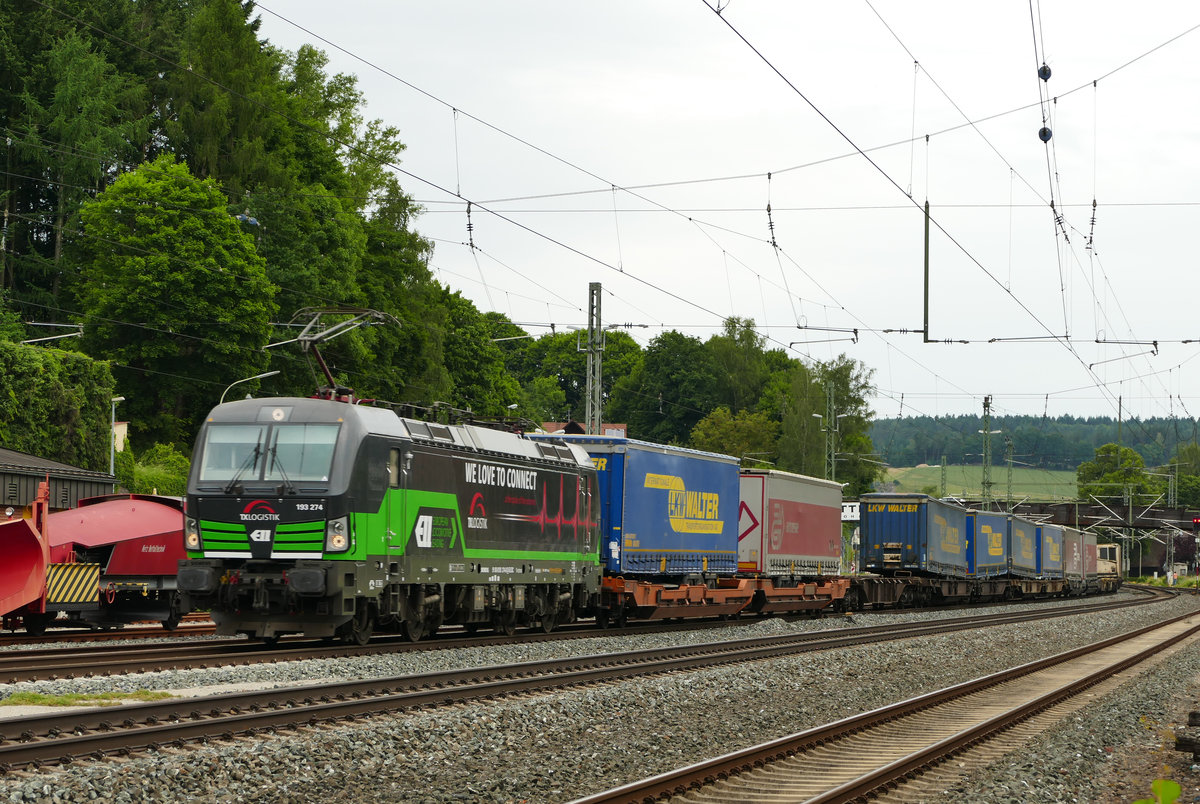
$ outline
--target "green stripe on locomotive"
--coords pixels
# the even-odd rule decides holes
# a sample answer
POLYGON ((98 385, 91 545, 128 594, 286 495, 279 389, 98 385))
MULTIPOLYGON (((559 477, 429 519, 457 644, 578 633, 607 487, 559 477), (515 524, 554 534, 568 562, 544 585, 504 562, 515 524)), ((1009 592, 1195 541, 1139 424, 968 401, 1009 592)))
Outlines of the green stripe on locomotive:
MULTIPOLYGON (((205 552, 250 552, 249 528, 244 524, 206 520, 200 520, 200 527, 203 551, 188 551, 188 558, 203 558, 205 552)), ((274 531, 273 545, 275 550, 293 553, 310 552, 316 557, 321 557, 324 545, 325 520, 278 524, 274 531)))
POLYGON ((351 514, 355 546, 347 553, 325 555, 330 559, 358 560, 385 555, 391 558, 421 556, 486 560, 568 561, 599 565, 599 544, 594 542, 588 550, 580 550, 573 545, 562 550, 531 550, 519 543, 508 546, 473 546, 456 494, 417 490, 391 489, 377 512, 351 514), (389 537, 389 521, 392 526, 389 537))

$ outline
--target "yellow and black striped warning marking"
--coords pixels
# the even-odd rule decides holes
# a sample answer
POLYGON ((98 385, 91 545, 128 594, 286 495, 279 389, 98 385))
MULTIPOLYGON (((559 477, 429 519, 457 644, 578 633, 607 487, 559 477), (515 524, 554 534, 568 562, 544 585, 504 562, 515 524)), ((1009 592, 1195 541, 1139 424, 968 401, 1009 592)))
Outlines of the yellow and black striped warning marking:
POLYGON ((47 604, 56 603, 82 603, 97 601, 100 570, 100 564, 70 563, 72 564, 50 564, 47 571, 47 604))

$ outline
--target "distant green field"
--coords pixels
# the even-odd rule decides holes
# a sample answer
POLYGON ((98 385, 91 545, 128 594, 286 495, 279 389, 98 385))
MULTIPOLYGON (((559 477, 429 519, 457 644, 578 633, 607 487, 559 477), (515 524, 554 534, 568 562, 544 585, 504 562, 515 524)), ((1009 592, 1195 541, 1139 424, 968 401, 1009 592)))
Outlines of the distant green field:
MULTIPOLYGON (((1016 500, 1027 499, 1039 501, 1070 500, 1076 498, 1076 472, 1064 470, 1055 471, 1014 466, 1011 477, 1011 496, 1016 500)), ((917 493, 933 488, 935 496, 941 493, 942 471, 941 466, 924 465, 907 468, 891 468, 887 470, 888 480, 896 484, 895 491, 917 493)), ((977 498, 982 495, 982 467, 978 465, 947 465, 945 479, 947 496, 977 498)), ((1007 499, 1010 493, 1008 467, 992 467, 991 471, 992 499, 1007 499)))

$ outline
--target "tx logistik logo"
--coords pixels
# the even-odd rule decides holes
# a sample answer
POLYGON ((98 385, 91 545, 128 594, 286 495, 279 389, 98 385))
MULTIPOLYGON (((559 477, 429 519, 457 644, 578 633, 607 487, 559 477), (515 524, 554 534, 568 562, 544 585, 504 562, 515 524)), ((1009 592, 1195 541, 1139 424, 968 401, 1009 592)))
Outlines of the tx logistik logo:
POLYGON ((714 534, 722 532, 723 524, 719 516, 719 494, 714 492, 704 492, 688 491, 681 477, 675 476, 646 473, 644 487, 649 488, 663 489, 668 491, 667 511, 670 524, 673 530, 682 533, 699 533, 714 534))
POLYGON ((240 521, 269 521, 276 522, 280 520, 280 515, 271 507, 267 501, 261 499, 252 501, 245 507, 240 515, 240 521))
POLYGON ((476 493, 471 501, 467 527, 474 529, 487 529, 488 522, 482 493, 476 493))

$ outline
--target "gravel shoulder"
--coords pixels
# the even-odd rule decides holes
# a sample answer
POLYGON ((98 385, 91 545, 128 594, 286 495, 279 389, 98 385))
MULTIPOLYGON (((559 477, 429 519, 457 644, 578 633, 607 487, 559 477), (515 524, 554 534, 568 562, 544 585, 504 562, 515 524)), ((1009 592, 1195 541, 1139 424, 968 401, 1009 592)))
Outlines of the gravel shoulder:
MULTIPOLYGON (((251 738, 100 763, 0 777, 0 802, 65 802, 72 801, 363 802, 555 802, 564 801, 1059 652, 1200 607, 1200 598, 1187 597, 1136 609, 893 642, 473 705, 418 712, 302 731, 294 735, 251 738)), ((1116 802, 1149 795, 1149 779, 1136 778, 1167 764, 1166 773, 1186 785, 1183 801, 1200 800, 1200 771, 1191 769, 1190 756, 1161 750, 1172 723, 1195 707, 1200 685, 1200 646, 1193 640, 1155 668, 1080 711, 1046 735, 952 789, 940 800, 960 802, 1116 802)), ((592 640, 144 674, 115 678, 0 685, 0 699, 21 688, 44 692, 156 689, 180 690, 224 684, 288 685, 341 677, 366 678, 713 640, 712 631, 636 637, 602 636, 592 640)), ((730 638, 755 634, 959 616, 962 612, 916 612, 790 623, 774 618, 731 629, 730 638)))

